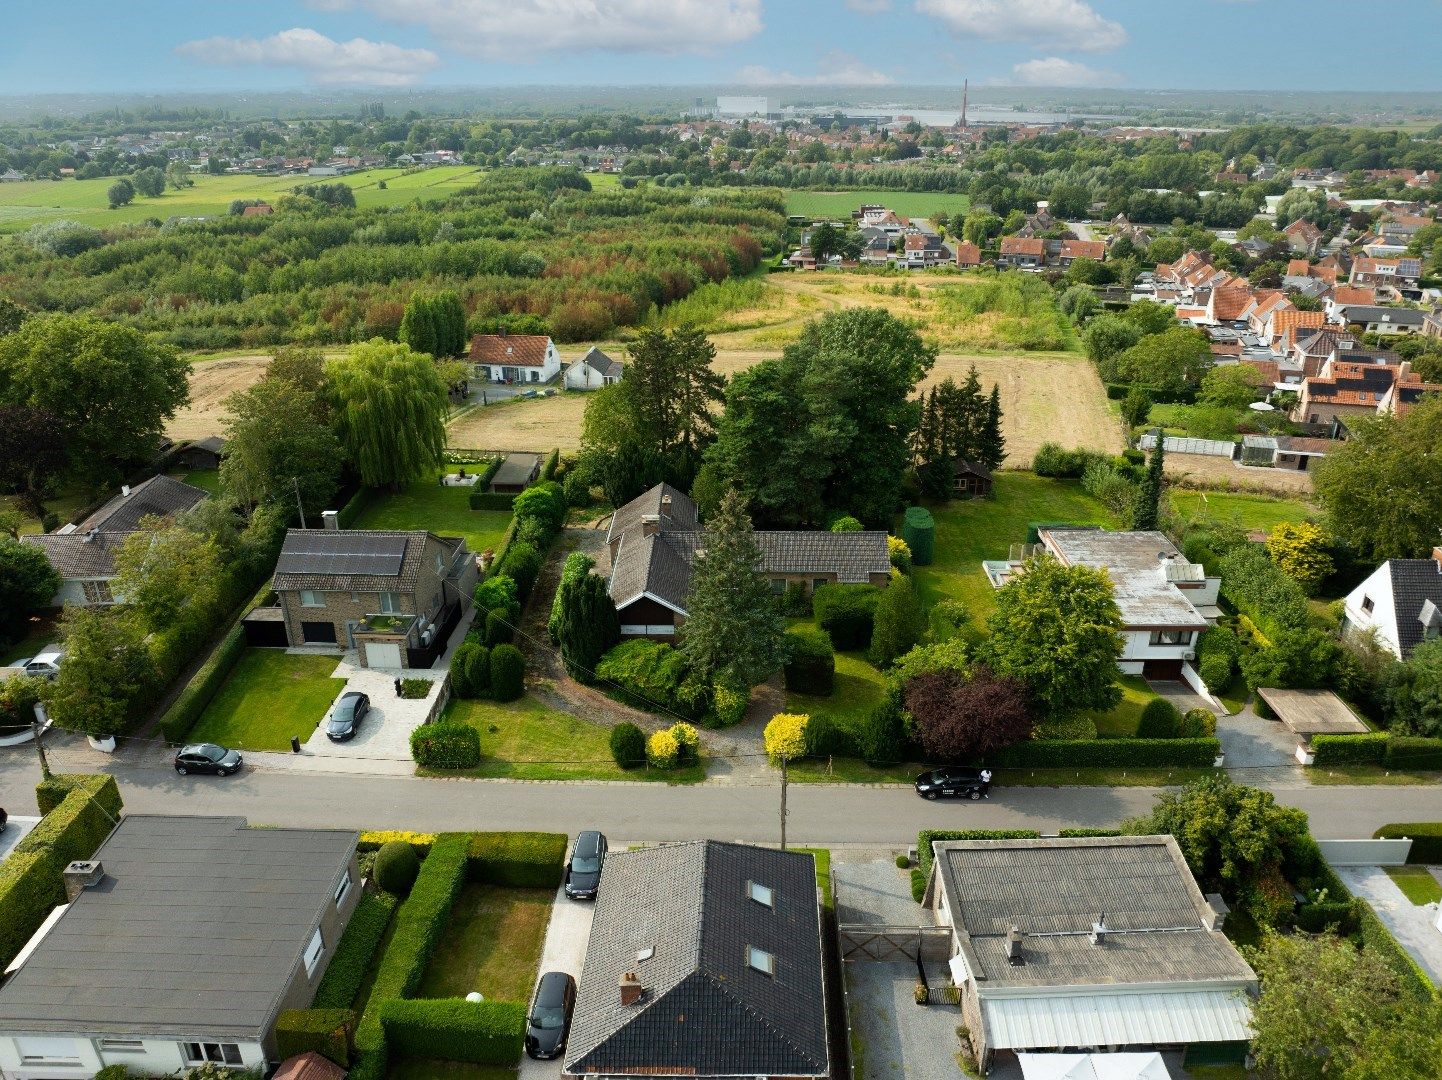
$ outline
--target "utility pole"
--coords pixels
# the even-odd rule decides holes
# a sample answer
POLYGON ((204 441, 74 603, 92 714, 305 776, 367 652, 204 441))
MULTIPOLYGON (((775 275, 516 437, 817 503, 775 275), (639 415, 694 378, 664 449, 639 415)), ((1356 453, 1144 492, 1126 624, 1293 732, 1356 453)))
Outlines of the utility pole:
POLYGON ((42 739, 43 729, 38 715, 32 719, 32 728, 43 780, 51 779, 52 774, 49 767, 42 739))
POLYGON ((293 477, 293 484, 300 521, 300 525, 303 530, 307 528, 305 515, 298 482, 298 478, 293 477))
POLYGON ((780 847, 784 852, 787 847, 786 835, 787 819, 788 769, 788 756, 782 755, 780 760, 781 766, 781 784, 780 825, 781 834, 780 847))

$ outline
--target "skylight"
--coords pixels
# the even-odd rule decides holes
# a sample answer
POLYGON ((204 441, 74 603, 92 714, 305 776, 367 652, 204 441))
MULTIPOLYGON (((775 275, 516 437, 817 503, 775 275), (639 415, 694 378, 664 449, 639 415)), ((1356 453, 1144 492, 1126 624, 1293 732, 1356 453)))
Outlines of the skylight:
POLYGON ((774 908, 774 894, 771 887, 750 880, 747 885, 749 897, 754 901, 769 908, 774 908))
POLYGON ((774 955, 753 946, 748 946, 747 953, 748 966, 757 971, 770 976, 774 975, 774 955))

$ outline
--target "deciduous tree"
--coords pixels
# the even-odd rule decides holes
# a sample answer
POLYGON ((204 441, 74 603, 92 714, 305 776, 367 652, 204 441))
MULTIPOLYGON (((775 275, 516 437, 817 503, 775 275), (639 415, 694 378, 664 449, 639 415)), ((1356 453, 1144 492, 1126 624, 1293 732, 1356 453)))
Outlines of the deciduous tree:
POLYGON ((135 186, 127 178, 121 178, 109 186, 107 190, 107 197, 110 209, 115 209, 126 205, 132 202, 136 193, 135 186))
POLYGON ((327 370, 331 390, 337 436, 366 486, 399 489, 400 485, 439 467, 444 448, 447 390, 432 360, 402 345, 377 339, 353 347, 348 357, 331 362, 327 370))
POLYGON ((218 547, 213 540, 176 522, 153 516, 141 518, 138 529, 125 538, 115 556, 116 577, 112 589, 142 621, 148 631, 159 632, 193 612, 208 612, 216 599, 223 572, 218 547))
POLYGON ((157 673, 144 639, 144 630, 133 615, 121 607, 94 608, 67 608, 60 627, 66 657, 44 697, 48 713, 59 726, 98 738, 126 733, 136 718, 141 706, 153 690, 157 673))
POLYGON ((20 637, 24 621, 35 610, 49 603, 61 584, 60 576, 51 566, 42 549, 35 546, 21 543, 8 534, 0 536, 0 641, 11 641, 20 637))
POLYGON ((1121 381, 1167 390, 1179 390, 1200 380, 1212 364, 1211 352, 1206 337, 1199 331, 1191 327, 1175 326, 1165 332, 1148 335, 1116 358, 1116 378, 1121 381))
POLYGON ((1324 580, 1334 572, 1335 564, 1331 554, 1332 540, 1322 527, 1312 522, 1283 522, 1274 527, 1267 540, 1267 549, 1275 563, 1310 595, 1316 592, 1324 580))
MULTIPOLYGON (((273 373, 255 385, 227 399, 228 418, 226 422, 227 454, 220 466, 221 485, 245 506, 263 505, 288 508, 294 505, 297 489, 307 515, 316 515, 327 508, 338 487, 342 461, 341 445, 329 427, 318 415, 326 408, 314 392, 284 376, 273 373)), ((302 372, 301 366, 288 363, 285 370, 302 372)))
POLYGON ((948 668, 916 675, 905 683, 904 700, 906 710, 913 717, 916 739, 931 757, 946 762, 968 761, 1026 740, 1032 732, 1032 718, 1025 685, 1018 680, 997 676, 984 666, 977 666, 965 675, 948 668))

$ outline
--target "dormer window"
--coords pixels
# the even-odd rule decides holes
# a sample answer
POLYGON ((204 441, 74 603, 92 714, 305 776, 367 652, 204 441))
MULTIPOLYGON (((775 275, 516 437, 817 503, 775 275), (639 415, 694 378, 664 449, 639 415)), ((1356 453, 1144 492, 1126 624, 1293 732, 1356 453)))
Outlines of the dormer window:
POLYGON ((747 946, 747 963, 750 968, 770 977, 774 977, 774 955, 764 950, 751 946, 747 946))
POLYGON ((774 909, 774 893, 771 887, 752 881, 748 881, 747 886, 748 894, 751 900, 763 906, 774 909))

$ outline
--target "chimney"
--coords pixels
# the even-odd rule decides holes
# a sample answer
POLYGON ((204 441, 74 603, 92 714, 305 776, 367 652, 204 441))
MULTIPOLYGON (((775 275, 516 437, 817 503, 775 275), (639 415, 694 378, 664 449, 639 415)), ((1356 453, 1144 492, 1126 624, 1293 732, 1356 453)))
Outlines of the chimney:
POLYGON ((322 512, 321 516, 324 530, 339 531, 340 527, 338 517, 338 511, 332 510, 327 510, 322 512))
POLYGON ((1230 909, 1219 893, 1209 893, 1204 895, 1208 906, 1204 916, 1204 928, 1210 931, 1220 931, 1223 927, 1230 909))
POLYGON ((655 535, 660 530, 661 517, 658 515, 647 514, 642 517, 642 533, 643 537, 647 537, 655 535))
POLYGON ((1008 931, 1006 941, 1006 957, 1010 966, 1021 966, 1025 962, 1021 950, 1023 935, 1017 926, 1013 925, 1008 931))
POLYGON ((90 860, 88 861, 73 861, 64 870, 63 879, 67 902, 73 902, 84 890, 97 886, 104 876, 103 865, 98 861, 90 860))
POLYGON ((633 972, 625 972, 620 975, 619 980, 620 1004, 624 1007, 634 1006, 640 1001, 644 993, 644 989, 637 974, 633 972))
POLYGON ((1094 945, 1101 945, 1105 943, 1106 937, 1108 931, 1105 922, 1104 912, 1093 925, 1089 937, 1090 942, 1094 945))
POLYGON ((83 541, 85 543, 90 543, 96 540, 99 535, 99 528, 93 528, 88 530, 83 541))
POLYGON ((128 497, 131 493, 132 490, 129 484, 122 484, 122 497, 128 497))

